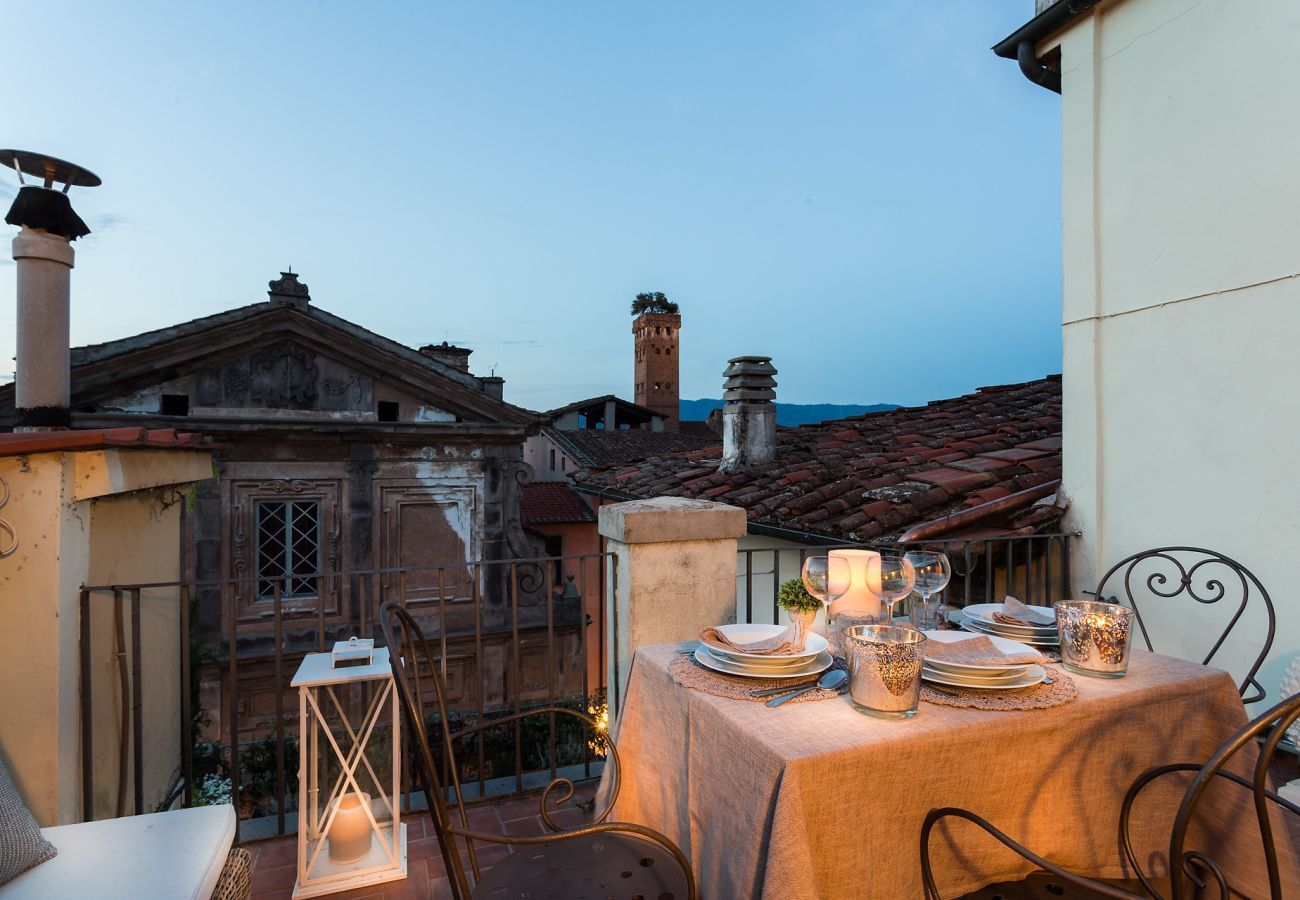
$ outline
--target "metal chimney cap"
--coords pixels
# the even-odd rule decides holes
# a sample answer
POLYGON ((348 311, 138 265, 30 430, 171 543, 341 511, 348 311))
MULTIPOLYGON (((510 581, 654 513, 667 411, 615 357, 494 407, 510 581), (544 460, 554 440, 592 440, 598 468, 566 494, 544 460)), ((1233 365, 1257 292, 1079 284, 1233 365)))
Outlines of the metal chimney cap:
POLYGON ((49 189, 55 181, 65 183, 65 193, 70 186, 95 187, 102 184, 101 179, 93 173, 78 165, 50 156, 33 152, 10 149, 0 149, 0 163, 16 170, 21 174, 27 174, 44 180, 44 186, 49 189))

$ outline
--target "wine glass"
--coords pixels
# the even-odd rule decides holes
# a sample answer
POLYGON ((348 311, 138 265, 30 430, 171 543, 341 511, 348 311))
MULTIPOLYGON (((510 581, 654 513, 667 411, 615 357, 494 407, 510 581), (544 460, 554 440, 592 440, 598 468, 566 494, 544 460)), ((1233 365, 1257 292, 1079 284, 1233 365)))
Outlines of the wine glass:
POLYGON ((913 616, 913 623, 923 631, 928 625, 937 628, 942 624, 942 617, 937 615, 939 606, 931 607, 930 602, 932 595, 939 593, 946 587, 951 577, 951 567, 948 557, 943 552, 914 550, 905 553, 905 559, 912 564, 915 572, 915 589, 921 596, 918 614, 913 616))
MULTIPOLYGON (((801 574, 803 584, 810 595, 819 600, 827 607, 835 600, 847 593, 850 585, 851 571, 847 560, 840 557, 820 556, 812 556, 805 559, 801 574)), ((827 615, 829 620, 829 609, 827 615)))
POLYGON ((898 600, 910 594, 915 584, 916 574, 913 565, 904 556, 893 553, 884 553, 867 561, 867 588, 886 604, 888 609, 886 624, 892 624, 894 613, 894 607, 898 600))
POLYGON ((847 593, 851 584, 852 572, 848 561, 842 557, 824 556, 812 556, 804 560, 801 574, 803 583, 809 594, 823 603, 826 611, 826 636, 831 652, 837 652, 839 647, 839 637, 833 625, 830 607, 831 603, 847 593))

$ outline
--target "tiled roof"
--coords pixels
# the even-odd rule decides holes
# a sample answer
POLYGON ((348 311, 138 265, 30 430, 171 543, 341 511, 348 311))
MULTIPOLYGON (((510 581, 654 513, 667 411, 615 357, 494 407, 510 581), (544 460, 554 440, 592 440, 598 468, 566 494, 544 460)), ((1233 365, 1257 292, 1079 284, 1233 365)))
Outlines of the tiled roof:
POLYGON ((595 407, 603 407, 606 402, 613 401, 623 409, 643 415, 647 418, 660 416, 661 414, 649 408, 622 399, 613 394, 609 394, 573 402, 567 405, 546 411, 543 416, 549 419, 553 419, 572 411, 580 411, 595 407))
POLYGON ((6 433, 0 434, 0 456, 14 456, 35 453, 107 448, 172 449, 210 451, 215 447, 206 437, 192 433, 178 433, 170 429, 116 428, 102 429, 6 433))
POLYGON ((627 464, 634 461, 658 458, 685 451, 690 451, 718 444, 717 437, 706 437, 669 431, 657 432, 646 430, 563 429, 547 428, 547 434, 557 443, 572 450, 571 454, 585 467, 599 468, 627 464))
POLYGON ((714 429, 709 420, 684 420, 679 422, 679 431, 684 434, 717 442, 720 438, 720 434, 714 429))
POLYGON ((962 397, 793 428, 778 428, 778 451, 774 463, 730 474, 719 473, 720 445, 579 473, 574 478, 582 486, 628 499, 667 495, 712 500, 746 508, 750 522, 855 542, 893 539, 919 522, 927 522, 1059 479, 1061 471, 1061 394, 1060 375, 1033 382, 985 388, 962 397))
POLYGON ((526 525, 596 522, 596 517, 587 502, 566 482, 535 482, 523 484, 520 509, 522 522, 526 525))

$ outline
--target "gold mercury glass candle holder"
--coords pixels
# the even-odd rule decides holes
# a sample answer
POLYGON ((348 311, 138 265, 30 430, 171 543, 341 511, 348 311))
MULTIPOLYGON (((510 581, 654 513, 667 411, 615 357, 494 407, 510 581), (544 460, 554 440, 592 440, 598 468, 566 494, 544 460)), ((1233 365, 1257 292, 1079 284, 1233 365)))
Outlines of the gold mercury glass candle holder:
POLYGON ((834 613, 831 617, 831 624, 828 630, 827 638, 832 654, 848 656, 844 646, 843 635, 846 629, 856 626, 879 624, 883 622, 884 618, 883 614, 875 614, 870 612, 850 610, 850 611, 834 613))
POLYGON ((854 708, 864 713, 881 718, 909 718, 917 712, 926 637, 915 629, 888 625, 857 625, 844 629, 843 642, 850 675, 850 695, 854 708))
POLYGON ((1069 671, 1087 676, 1111 678, 1123 677, 1128 669, 1134 612, 1131 608, 1114 604, 1092 601, 1061 601, 1054 605, 1059 634, 1062 665, 1069 671))

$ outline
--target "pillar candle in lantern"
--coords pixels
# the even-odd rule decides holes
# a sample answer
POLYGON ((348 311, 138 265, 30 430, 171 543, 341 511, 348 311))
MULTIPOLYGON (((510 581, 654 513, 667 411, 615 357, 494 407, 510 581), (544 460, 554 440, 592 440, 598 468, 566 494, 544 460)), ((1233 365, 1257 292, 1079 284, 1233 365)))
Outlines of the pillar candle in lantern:
POLYGON ((869 560, 879 557, 879 553, 870 550, 848 549, 830 550, 828 555, 833 558, 842 558, 847 561, 850 574, 850 580, 847 591, 831 604, 830 611, 832 615, 850 612, 861 615, 869 614, 879 616, 881 611, 881 599, 869 590, 867 569, 869 560))
POLYGON ((337 801, 337 811, 328 835, 330 861, 346 864, 359 861, 370 852, 372 831, 364 806, 370 802, 369 794, 347 793, 337 801))

